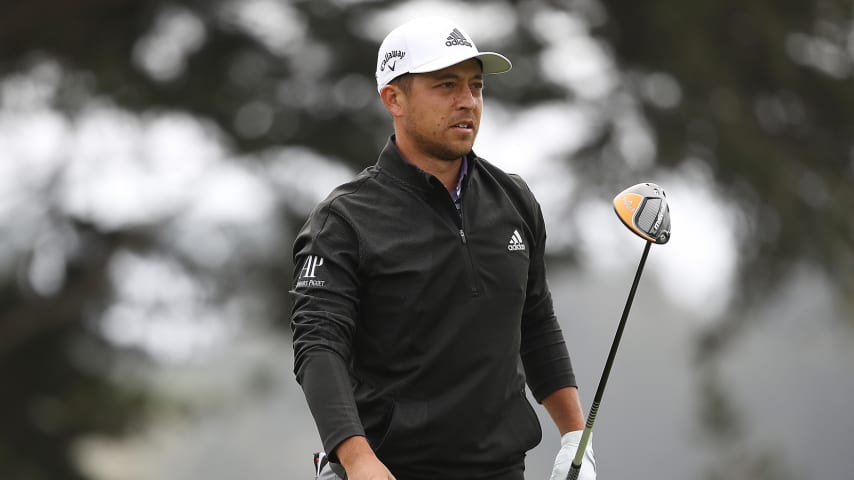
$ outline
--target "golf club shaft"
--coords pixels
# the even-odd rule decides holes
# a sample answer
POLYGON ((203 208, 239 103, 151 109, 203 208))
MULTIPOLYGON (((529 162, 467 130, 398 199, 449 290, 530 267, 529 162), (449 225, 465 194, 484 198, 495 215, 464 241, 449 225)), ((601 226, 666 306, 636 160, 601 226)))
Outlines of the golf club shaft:
POLYGON ((585 450, 588 443, 605 388, 627 320, 639 282, 652 242, 647 241, 642 255, 623 311, 622 316, 594 397, 588 417, 574 458, 567 475, 567 480, 576 480, 579 474, 585 450))

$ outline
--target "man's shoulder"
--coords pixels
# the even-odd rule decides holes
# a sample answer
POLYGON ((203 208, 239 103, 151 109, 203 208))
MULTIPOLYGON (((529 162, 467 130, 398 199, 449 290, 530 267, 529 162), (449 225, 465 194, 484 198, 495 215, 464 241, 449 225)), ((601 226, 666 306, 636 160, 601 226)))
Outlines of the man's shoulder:
POLYGON ((377 184, 377 170, 376 166, 370 166, 363 170, 351 179, 335 187, 316 207, 315 211, 333 210, 336 211, 345 211, 355 205, 371 204, 380 194, 377 184))
POLYGON ((516 173, 509 172, 481 157, 476 157, 477 167, 482 173, 500 183, 505 188, 519 191, 527 195, 533 195, 527 183, 522 176, 516 173))

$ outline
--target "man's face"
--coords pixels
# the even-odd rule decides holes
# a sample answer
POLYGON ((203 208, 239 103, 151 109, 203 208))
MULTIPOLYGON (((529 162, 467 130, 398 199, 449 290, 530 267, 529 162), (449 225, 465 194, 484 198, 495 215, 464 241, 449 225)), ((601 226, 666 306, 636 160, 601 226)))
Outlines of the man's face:
POLYGON ((408 136, 414 146, 424 153, 436 159, 450 161, 458 159, 471 151, 478 131, 483 105, 482 91, 483 87, 483 78, 481 64, 474 58, 438 71, 412 75, 410 86, 404 94, 406 100, 401 124, 404 134, 408 136))

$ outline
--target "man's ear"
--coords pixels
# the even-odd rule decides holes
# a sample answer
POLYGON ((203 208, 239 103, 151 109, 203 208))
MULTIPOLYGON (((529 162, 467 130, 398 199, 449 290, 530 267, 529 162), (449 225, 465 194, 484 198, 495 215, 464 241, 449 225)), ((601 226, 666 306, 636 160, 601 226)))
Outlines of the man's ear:
POLYGON ((406 97, 405 92, 396 85, 391 84, 383 86, 380 92, 382 102, 393 117, 398 117, 402 116, 406 106, 406 97))

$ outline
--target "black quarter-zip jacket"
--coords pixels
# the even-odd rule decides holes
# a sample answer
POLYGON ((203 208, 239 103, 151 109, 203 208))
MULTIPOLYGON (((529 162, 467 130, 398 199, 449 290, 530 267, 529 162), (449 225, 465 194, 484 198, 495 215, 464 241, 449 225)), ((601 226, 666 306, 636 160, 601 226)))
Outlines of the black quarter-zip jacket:
POLYGON ((391 138, 375 164, 336 189, 317 206, 295 240, 292 324, 296 378, 302 386, 326 450, 332 452, 341 441, 353 435, 365 435, 378 456, 398 479, 500 479, 523 468, 525 453, 541 440, 541 427, 523 389, 526 381, 538 402, 560 387, 575 386, 573 371, 548 288, 544 260, 545 228, 540 207, 525 183, 470 153, 462 188, 461 216, 440 180, 405 162, 391 138))

